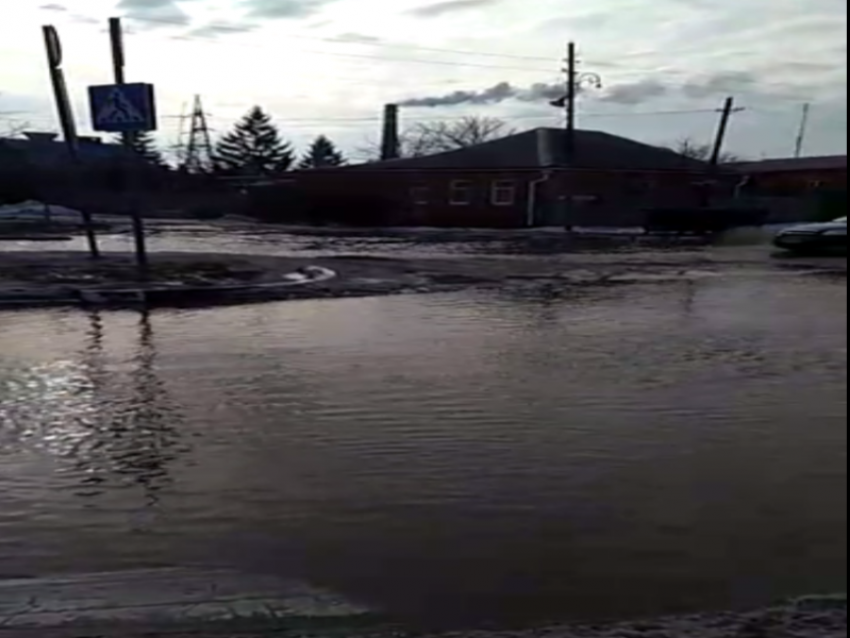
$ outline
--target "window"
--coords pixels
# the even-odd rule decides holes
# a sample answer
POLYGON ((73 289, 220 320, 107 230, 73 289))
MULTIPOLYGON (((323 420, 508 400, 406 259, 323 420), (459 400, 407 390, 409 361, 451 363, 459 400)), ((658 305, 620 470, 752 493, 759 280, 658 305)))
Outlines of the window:
POLYGON ((452 205, 459 206, 470 205, 473 201, 473 182, 462 180, 452 181, 450 186, 449 199, 449 203, 452 205))
POLYGON ((498 206, 513 206, 516 202, 516 182, 508 180, 493 181, 492 187, 491 200, 493 205, 498 206))
POLYGON ((431 192, 429 186, 420 186, 412 187, 410 195, 412 202, 416 205, 428 205, 430 202, 430 198, 431 192))

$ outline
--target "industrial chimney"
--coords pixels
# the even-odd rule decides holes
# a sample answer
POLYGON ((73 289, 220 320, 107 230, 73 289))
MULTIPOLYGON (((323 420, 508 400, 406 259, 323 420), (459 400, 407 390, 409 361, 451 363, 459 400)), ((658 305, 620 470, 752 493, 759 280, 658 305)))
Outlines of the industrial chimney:
POLYGON ((384 117, 384 124, 381 149, 381 161, 397 159, 400 157, 399 111, 398 104, 389 104, 385 106, 384 117))

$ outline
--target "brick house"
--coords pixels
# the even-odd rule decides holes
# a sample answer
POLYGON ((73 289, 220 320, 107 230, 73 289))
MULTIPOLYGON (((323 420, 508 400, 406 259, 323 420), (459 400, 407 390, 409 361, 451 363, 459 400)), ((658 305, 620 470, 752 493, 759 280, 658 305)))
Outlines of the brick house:
POLYGON ((428 156, 394 160, 338 168, 298 172, 292 176, 301 191, 346 193, 357 199, 377 194, 392 204, 393 218, 387 222, 402 225, 473 227, 519 227, 577 225, 622 226, 643 225, 647 208, 693 208, 705 202, 707 178, 715 179, 706 163, 684 157, 674 152, 602 132, 580 131, 576 137, 575 162, 569 161, 567 131, 555 129, 536 129, 468 148, 428 156))
POLYGON ((803 158, 774 159, 755 162, 738 163, 729 166, 745 178, 748 191, 759 195, 785 197, 804 196, 823 191, 846 191, 848 186, 848 157, 844 156, 809 157, 803 158))

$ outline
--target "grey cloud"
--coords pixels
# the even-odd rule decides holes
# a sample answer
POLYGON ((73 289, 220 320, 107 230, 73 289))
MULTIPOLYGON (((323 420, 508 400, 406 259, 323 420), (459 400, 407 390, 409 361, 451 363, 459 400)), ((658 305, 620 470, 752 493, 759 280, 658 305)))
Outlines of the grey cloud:
POLYGON ((173 26, 187 26, 190 22, 190 18, 180 6, 180 2, 190 1, 192 0, 121 0, 118 5, 118 9, 122 10, 127 18, 142 24, 147 28, 153 28, 173 26))
POLYGON ((527 102, 550 101, 563 99, 566 93, 566 88, 565 84, 554 84, 534 83, 530 88, 519 94, 519 100, 527 102))
POLYGON ((78 24, 93 25, 101 24, 102 21, 87 15, 76 13, 71 13, 69 8, 63 5, 55 3, 51 3, 42 5, 38 8, 42 11, 68 14, 71 21, 78 24))
POLYGON ((118 5, 118 8, 126 11, 153 12, 165 10, 169 10, 177 5, 177 0, 121 0, 118 5))
POLYGON ((752 73, 733 71, 735 72, 722 72, 712 75, 697 77, 687 82, 682 88, 685 96, 694 99, 702 99, 717 96, 721 94, 733 94, 751 91, 758 86, 758 80, 752 73))
POLYGON ((361 44, 377 44, 382 42, 382 39, 378 37, 365 34, 353 33, 343 33, 333 38, 333 40, 344 43, 361 44))
POLYGON ((94 17, 81 14, 71 14, 71 20, 77 24, 92 25, 92 26, 101 24, 102 21, 94 17))
POLYGON ((336 0, 244 0, 243 5, 251 18, 272 19, 283 19, 304 18, 318 13, 327 5, 336 0))
POLYGON ((423 6, 410 11, 410 14, 422 18, 433 18, 466 10, 494 5, 502 0, 445 0, 445 1, 423 6))
POLYGON ((668 94, 670 87, 654 79, 648 79, 638 82, 618 85, 606 90, 600 99, 604 102, 613 103, 624 105, 637 105, 656 98, 662 97, 668 94))
POLYGON ((247 23, 210 23, 212 24, 203 25, 196 27, 189 31, 188 35, 195 37, 205 37, 214 38, 227 35, 235 35, 253 32, 258 28, 258 25, 247 23))

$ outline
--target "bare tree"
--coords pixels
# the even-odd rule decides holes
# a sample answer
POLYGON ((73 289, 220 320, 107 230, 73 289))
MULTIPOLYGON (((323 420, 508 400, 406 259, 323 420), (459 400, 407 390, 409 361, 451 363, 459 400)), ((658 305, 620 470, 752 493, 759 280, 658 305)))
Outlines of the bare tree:
MULTIPOLYGON (((682 155, 691 159, 707 162, 711 160, 714 150, 711 144, 702 144, 690 138, 684 138, 677 142, 671 149, 682 155)), ((721 153, 720 160, 720 164, 729 164, 743 161, 743 158, 733 153, 721 153)))
MULTIPOLYGON (((420 157, 469 147, 510 136, 517 131, 502 119, 483 116, 468 116, 455 121, 420 122, 407 128, 400 136, 401 157, 420 157)), ((380 156, 380 143, 368 140, 365 145, 358 149, 359 153, 372 161, 377 160, 380 156)))
POLYGON ((453 122, 418 123, 406 135, 409 140, 410 150, 422 154, 445 152, 473 146, 509 136, 515 132, 506 121, 498 118, 475 116, 469 116, 453 122))

